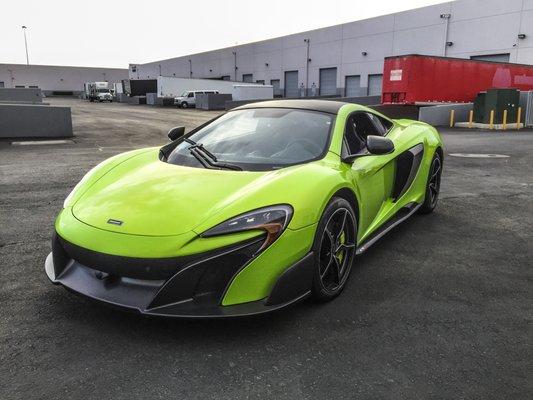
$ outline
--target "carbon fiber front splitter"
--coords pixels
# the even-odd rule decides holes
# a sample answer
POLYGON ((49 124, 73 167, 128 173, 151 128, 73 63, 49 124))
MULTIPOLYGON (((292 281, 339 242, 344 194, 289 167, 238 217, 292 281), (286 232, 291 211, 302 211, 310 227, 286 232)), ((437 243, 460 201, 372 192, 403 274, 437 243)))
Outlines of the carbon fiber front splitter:
POLYGON ((310 253, 287 269, 280 277, 276 283, 269 297, 263 300, 235 305, 225 306, 220 305, 220 298, 213 298, 210 294, 200 295, 176 302, 154 306, 153 300, 167 282, 163 280, 148 280, 114 276, 110 276, 83 265, 71 259, 65 269, 57 277, 55 273, 53 253, 50 253, 45 262, 45 272, 52 283, 61 285, 68 290, 80 295, 117 308, 146 315, 169 317, 194 318, 219 318, 256 315, 275 311, 286 307, 309 296, 314 269, 314 254, 310 253))

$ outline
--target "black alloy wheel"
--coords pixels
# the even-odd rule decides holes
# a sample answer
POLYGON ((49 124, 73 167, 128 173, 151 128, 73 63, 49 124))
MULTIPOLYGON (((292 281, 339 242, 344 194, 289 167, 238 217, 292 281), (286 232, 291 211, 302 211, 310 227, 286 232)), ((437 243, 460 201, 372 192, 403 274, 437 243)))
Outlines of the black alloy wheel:
POLYGON ((435 153, 432 162, 429 172, 428 180, 427 181, 426 194, 424 202, 419 210, 420 213, 425 214, 431 213, 435 208, 437 204, 440 190, 442 169, 442 160, 439 153, 435 153))
POLYGON ((327 207, 317 229, 314 248, 316 256, 316 267, 313 288, 314 297, 321 300, 331 300, 341 292, 345 285, 349 275, 356 249, 356 225, 355 216, 351 206, 344 198, 334 198, 327 207))

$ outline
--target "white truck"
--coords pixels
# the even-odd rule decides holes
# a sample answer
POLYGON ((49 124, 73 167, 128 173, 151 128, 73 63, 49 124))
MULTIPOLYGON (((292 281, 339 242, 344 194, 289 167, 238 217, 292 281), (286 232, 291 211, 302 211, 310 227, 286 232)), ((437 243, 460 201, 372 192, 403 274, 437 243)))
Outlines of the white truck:
POLYGON ((199 94, 219 94, 219 92, 215 90, 198 90, 196 91, 185 91, 179 96, 174 98, 174 104, 181 108, 196 107, 196 96, 199 94))
POLYGON ((106 101, 113 102, 113 95, 110 90, 108 82, 88 82, 84 84, 85 97, 91 102, 97 101, 100 102, 106 101))

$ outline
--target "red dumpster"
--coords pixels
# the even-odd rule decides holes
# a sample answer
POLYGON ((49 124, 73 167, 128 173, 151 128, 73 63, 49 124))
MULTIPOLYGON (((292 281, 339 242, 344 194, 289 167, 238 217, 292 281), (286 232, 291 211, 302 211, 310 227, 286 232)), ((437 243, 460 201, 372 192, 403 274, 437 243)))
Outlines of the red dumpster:
POLYGON ((523 91, 528 90, 533 90, 533 66, 529 65, 483 61, 423 55, 404 55, 385 58, 384 64, 382 98, 382 104, 413 104, 439 102, 472 102, 476 96, 478 92, 493 88, 515 88, 523 91))

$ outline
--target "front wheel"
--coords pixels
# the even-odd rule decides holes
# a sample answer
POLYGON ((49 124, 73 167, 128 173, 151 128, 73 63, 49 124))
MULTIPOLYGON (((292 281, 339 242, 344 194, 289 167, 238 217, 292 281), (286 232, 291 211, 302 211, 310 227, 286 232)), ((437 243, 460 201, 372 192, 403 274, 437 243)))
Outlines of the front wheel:
POLYGON ((188 108, 188 103, 186 102, 182 102, 181 104, 181 108, 188 108))
POLYGON ((341 293, 348 279, 356 249, 357 225, 355 214, 349 202, 342 198, 334 197, 327 206, 318 225, 313 248, 315 255, 315 269, 312 294, 314 298, 323 301, 330 301, 341 293))
POLYGON ((431 165, 429 171, 424 202, 419 209, 419 214, 428 214, 432 212, 435 208, 437 204, 440 190, 441 177, 442 171, 442 159, 439 153, 437 151, 433 157, 431 165))

